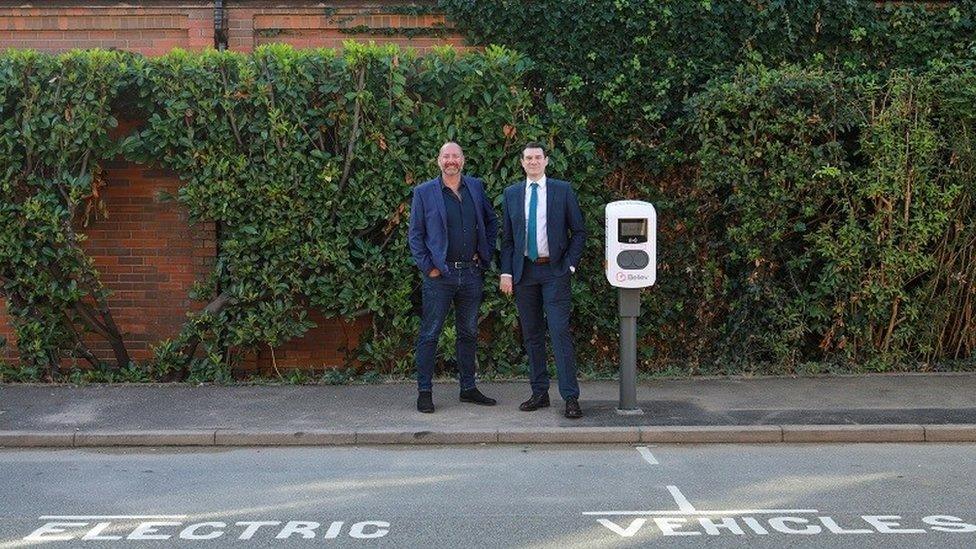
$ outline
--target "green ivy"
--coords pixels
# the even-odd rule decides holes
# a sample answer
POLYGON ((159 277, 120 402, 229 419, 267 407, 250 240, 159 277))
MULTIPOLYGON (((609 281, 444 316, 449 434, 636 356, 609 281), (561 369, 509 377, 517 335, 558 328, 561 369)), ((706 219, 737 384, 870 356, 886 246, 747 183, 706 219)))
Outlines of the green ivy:
MULTIPOLYGON (((616 294, 603 277, 603 204, 633 197, 653 201, 659 212, 658 285, 644 293, 638 356, 644 373, 802 373, 966 367, 975 358, 973 226, 976 53, 973 0, 937 8, 845 0, 749 3, 720 0, 691 2, 444 0, 439 5, 473 43, 489 45, 483 52, 463 54, 444 48, 422 57, 391 47, 347 45, 342 52, 269 46, 248 54, 176 51, 156 59, 99 51, 52 56, 12 51, 0 55, 0 285, 13 319, 21 367, 0 369, 0 380, 50 376, 66 356, 103 366, 86 347, 94 334, 114 344, 118 372, 98 372, 98 378, 226 380, 244 351, 282 345, 309 332, 309 310, 347 319, 368 315, 373 324, 351 355, 374 373, 410 374, 418 320, 420 278, 410 261, 405 236, 411 187, 437 174, 435 151, 448 138, 463 144, 469 173, 482 177, 499 210, 501 189, 521 176, 518 151, 526 140, 543 140, 553 148, 549 173, 574 182, 590 234, 573 291, 575 336, 582 370, 593 376, 614 369, 616 361, 616 294), (207 306, 190 315, 179 337, 156 343, 149 368, 132 368, 106 302, 107 293, 82 247, 84 223, 99 214, 100 162, 118 156, 175 170, 184 183, 177 196, 196 222, 214 222, 220 232, 215 269, 193 292, 207 306), (141 124, 119 144, 108 138, 120 110, 141 124)), ((488 376, 522 375, 524 368, 514 304, 495 290, 492 270, 480 319, 479 367, 488 376)), ((348 369, 322 379, 328 382, 369 374, 348 369)), ((440 351, 450 357, 454 334, 448 329, 440 351)))
MULTIPOLYGON (((750 88, 761 84, 741 71, 801 65, 810 69, 767 72, 767 78, 794 77, 808 81, 817 70, 831 75, 828 80, 864 77, 885 86, 900 71, 973 70, 976 52, 976 2, 969 0, 934 6, 930 3, 829 0, 806 2, 711 0, 676 2, 549 0, 528 3, 515 0, 440 0, 440 6, 472 45, 500 44, 524 53, 535 62, 527 80, 539 106, 554 96, 571 112, 586 116, 588 132, 600 155, 606 193, 613 199, 634 198, 653 201, 659 212, 658 284, 645 294, 639 359, 649 369, 679 368, 693 372, 791 371, 807 361, 852 361, 840 369, 856 367, 869 360, 892 367, 914 368, 950 357, 971 358, 974 348, 971 326, 944 306, 942 328, 951 342, 913 350, 907 342, 878 355, 885 345, 861 347, 834 337, 845 324, 831 315, 838 303, 820 303, 806 284, 821 285, 820 275, 802 262, 825 261, 810 249, 814 227, 801 224, 808 213, 791 211, 793 201, 829 204, 833 198, 816 193, 834 191, 829 179, 846 178, 845 166, 831 164, 832 160, 861 161, 859 133, 874 122, 850 112, 865 107, 845 95, 860 93, 851 84, 822 97, 826 80, 809 91, 828 104, 817 106, 785 93, 774 102, 764 103, 750 88), (740 146, 736 137, 710 127, 724 123, 755 137, 761 158, 711 156, 716 139, 729 139, 722 146, 740 146), (708 193, 729 188, 724 175, 746 182, 735 201, 777 192, 760 203, 772 207, 769 228, 761 211, 730 210, 725 196, 708 193), (808 277, 762 282, 766 271, 745 265, 793 249, 770 268, 808 277), (819 127, 809 127, 788 119, 792 110, 820 116, 819 127), (747 107, 728 115, 720 110, 747 96, 747 107), (776 189, 816 173, 816 180, 776 189), (774 303, 785 308, 772 319, 769 307, 774 303), (743 128, 736 116, 749 117, 751 125, 743 128), (770 181, 768 170, 776 170, 781 181, 770 181), (819 112, 832 103, 840 113, 819 112)), ((613 355, 613 322, 595 322, 588 343, 613 355)), ((956 102, 953 124, 965 124, 965 89, 938 89, 939 100, 956 102)), ((962 306, 958 284, 949 286, 943 274, 942 285, 930 288, 936 297, 951 287, 955 306, 962 306)), ((607 295, 586 293, 577 306, 597 310, 607 295)), ((955 143, 967 143, 965 129, 952 128, 955 143)), ((955 250, 965 246, 962 234, 950 235, 955 250)), ((972 275, 958 268, 952 272, 969 285, 972 275)), ((845 282, 856 287, 861 281, 846 277, 845 282)), ((966 208, 965 197, 954 208, 966 208)))
POLYGON ((0 293, 5 297, 17 340, 17 349, 23 365, 51 377, 65 358, 82 358, 97 368, 104 366, 88 348, 88 331, 109 341, 115 353, 116 367, 129 366, 128 353, 106 303, 107 292, 100 282, 91 260, 80 247, 85 237, 75 229, 100 210, 99 190, 104 184, 99 163, 114 156, 117 147, 108 137, 108 130, 116 125, 111 107, 127 84, 128 56, 117 52, 74 52, 55 57, 28 51, 9 51, 0 57, 0 260, 0 293))
MULTIPOLYGON (((391 47, 360 46, 349 42, 341 55, 331 51, 298 51, 286 46, 261 47, 252 55, 210 52, 199 55, 176 53, 140 63, 136 77, 142 84, 146 125, 126 143, 131 155, 175 170, 185 183, 178 195, 194 219, 219 223, 220 237, 217 268, 204 296, 211 301, 204 313, 194 315, 180 339, 157 348, 165 371, 179 370, 180 354, 191 356, 194 342, 202 342, 213 363, 230 368, 221 349, 276 348, 313 327, 306 312, 312 307, 328 316, 352 318, 369 313, 374 324, 360 350, 362 360, 385 371, 408 372, 417 318, 410 303, 417 297, 420 280, 406 247, 406 224, 412 187, 437 174, 435 153, 446 139, 455 139, 465 147, 468 172, 482 176, 492 197, 518 175, 515 162, 522 141, 539 138, 556 145, 559 168, 590 165, 591 146, 566 115, 546 122, 535 113, 520 78, 530 64, 521 56, 499 48, 488 48, 484 53, 461 55, 448 48, 422 58, 391 47)), ((512 308, 491 300, 486 305, 484 327, 497 342, 482 358, 485 365, 511 365, 519 354, 512 308)))
POLYGON ((718 243, 698 266, 703 280, 715 281, 712 288, 701 291, 710 311, 720 311, 707 319, 718 356, 727 364, 765 364, 789 372, 805 361, 839 361, 853 368, 889 369, 940 360, 971 358, 976 331, 965 321, 974 310, 968 298, 976 281, 976 263, 969 253, 976 223, 970 203, 976 189, 972 137, 976 113, 971 102, 976 75, 970 71, 893 72, 885 79, 870 75, 855 78, 811 68, 759 69, 742 70, 732 80, 713 83, 690 103, 692 127, 699 138, 700 175, 694 187, 710 221, 708 241, 718 243))
POLYGON ((367 25, 357 25, 359 26, 338 29, 339 33, 351 35, 392 36, 401 36, 409 38, 422 37, 426 37, 443 38, 449 35, 450 31, 442 25, 438 26, 424 27, 371 27, 367 25))
POLYGON ((744 61, 772 66, 818 58, 830 68, 847 71, 921 67, 937 59, 972 50, 976 33, 976 0, 961 0, 948 7, 934 8, 926 2, 867 2, 860 0, 834 0, 745 2, 738 0, 647 1, 643 0, 438 0, 451 22, 475 45, 499 44, 525 53, 537 63, 529 81, 539 92, 557 94, 570 110, 589 115, 590 130, 608 167, 630 177, 634 170, 656 174, 687 158, 688 145, 681 130, 686 100, 698 92, 713 78, 731 76, 744 61))

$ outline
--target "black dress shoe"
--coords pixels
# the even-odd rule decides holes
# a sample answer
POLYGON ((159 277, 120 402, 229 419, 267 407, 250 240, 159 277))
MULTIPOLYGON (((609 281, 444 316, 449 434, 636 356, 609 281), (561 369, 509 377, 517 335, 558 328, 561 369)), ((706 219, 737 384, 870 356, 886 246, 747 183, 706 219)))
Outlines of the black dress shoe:
POLYGON ((520 404, 519 409, 522 411, 534 411, 540 408, 549 407, 550 403, 548 393, 540 393, 536 394, 534 393, 528 400, 520 404))
POLYGON ((566 418, 575 419, 581 418, 583 415, 577 398, 570 398, 566 400, 565 410, 564 414, 566 418))
POLYGON ((460 391, 460 401, 473 403, 481 405, 492 406, 496 404, 496 400, 483 395, 476 387, 471 389, 460 391))
POLYGON ((433 413, 435 409, 432 399, 432 391, 420 391, 418 395, 417 404, 417 411, 424 413, 433 413))

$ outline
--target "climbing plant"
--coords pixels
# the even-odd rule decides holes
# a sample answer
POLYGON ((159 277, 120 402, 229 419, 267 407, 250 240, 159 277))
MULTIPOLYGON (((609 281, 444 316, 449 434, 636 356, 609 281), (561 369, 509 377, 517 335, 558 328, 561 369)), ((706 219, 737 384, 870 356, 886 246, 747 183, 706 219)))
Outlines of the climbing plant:
POLYGON ((127 367, 130 361, 126 347, 106 300, 108 294, 84 248, 85 235, 78 229, 100 212, 99 192, 103 185, 101 163, 115 154, 117 147, 107 134, 116 124, 111 106, 127 84, 128 56, 118 52, 74 52, 55 57, 28 51, 9 51, 0 57, 0 293, 6 302, 15 333, 19 357, 24 365, 47 377, 57 372, 62 360, 82 359, 99 368, 108 366, 92 354, 90 334, 109 343, 116 361, 110 367, 127 367))
MULTIPOLYGON (((138 70, 145 102, 146 127, 128 142, 133 154, 175 170, 185 183, 178 195, 195 220, 217 221, 220 231, 217 267, 202 293, 210 300, 203 312, 194 315, 181 339, 162 348, 170 355, 190 355, 200 340, 212 349, 242 350, 263 346, 273 349, 309 330, 308 309, 313 308, 328 316, 356 317, 369 314, 374 326, 361 350, 363 359, 378 368, 407 370, 417 317, 411 313, 420 279, 404 242, 412 187, 438 174, 435 157, 443 141, 456 140, 464 146, 469 173, 484 177, 491 197, 513 178, 521 141, 537 138, 550 142, 560 154, 556 166, 586 165, 590 145, 568 116, 546 120, 534 112, 520 78, 529 65, 523 56, 498 48, 463 56, 449 49, 421 57, 390 47, 367 47, 349 43, 341 54, 319 50, 298 51, 286 46, 262 47, 252 55, 212 52, 196 55, 177 53, 144 62, 138 70)), ((518 351, 510 313, 505 311, 506 322, 485 324, 501 340, 486 362, 501 362, 518 351)), ((495 299, 485 305, 486 316, 503 309, 495 299)))

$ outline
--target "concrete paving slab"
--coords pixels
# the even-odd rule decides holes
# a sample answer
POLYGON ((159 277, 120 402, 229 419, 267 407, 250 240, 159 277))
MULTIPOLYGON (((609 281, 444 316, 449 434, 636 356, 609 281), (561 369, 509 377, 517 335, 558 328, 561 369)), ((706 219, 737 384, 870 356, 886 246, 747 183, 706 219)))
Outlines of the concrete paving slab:
POLYGON ((299 446, 303 445, 312 446, 346 445, 355 443, 355 432, 349 432, 320 430, 302 431, 271 431, 249 430, 216 430, 215 435, 215 444, 219 446, 299 446))
POLYGON ((461 431, 381 431, 365 431, 356 433, 356 444, 376 444, 380 445, 395 444, 467 444, 492 443, 497 442, 497 431, 493 430, 461 431))
POLYGON ((500 430, 498 434, 498 442, 503 443, 631 443, 639 441, 639 429, 627 427, 581 427, 577 428, 533 428, 500 430))
POLYGON ((214 432, 203 430, 167 430, 145 431, 124 431, 90 430, 88 431, 79 431, 75 434, 74 445, 78 447, 133 446, 212 446, 214 442, 214 432))
POLYGON ((783 441, 782 431, 779 426, 762 425, 746 426, 723 426, 662 426, 642 427, 640 433, 642 442, 664 443, 777 443, 783 441))
POLYGON ((920 425, 783 425, 783 442, 792 442, 923 442, 925 438, 925 429, 920 425))
POLYGON ((976 442, 976 424, 961 424, 957 425, 927 425, 923 426, 925 431, 925 440, 933 442, 976 442))
POLYGON ((8 431, 4 431, 0 430, 0 447, 72 447, 74 443, 74 431, 61 431, 63 432, 52 431, 48 432, 27 430, 19 431, 14 430, 8 431))

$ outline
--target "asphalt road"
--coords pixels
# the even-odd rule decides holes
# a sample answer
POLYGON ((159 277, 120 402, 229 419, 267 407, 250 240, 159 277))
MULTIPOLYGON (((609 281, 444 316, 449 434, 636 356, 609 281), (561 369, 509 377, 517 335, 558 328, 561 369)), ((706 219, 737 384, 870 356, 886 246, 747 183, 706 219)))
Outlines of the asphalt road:
POLYGON ((0 549, 35 546, 56 547, 590 547, 676 546, 681 547, 976 547, 976 444, 919 444, 789 445, 599 445, 295 448, 55 450, 0 450, 0 549))

